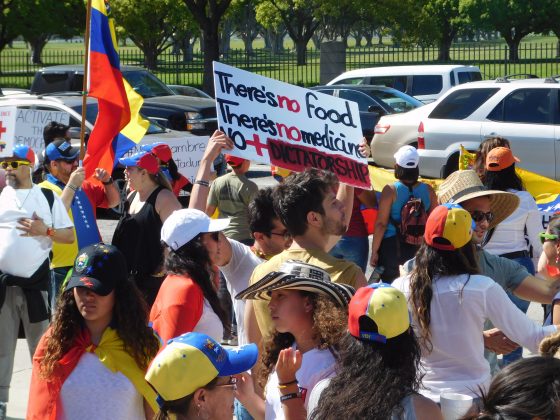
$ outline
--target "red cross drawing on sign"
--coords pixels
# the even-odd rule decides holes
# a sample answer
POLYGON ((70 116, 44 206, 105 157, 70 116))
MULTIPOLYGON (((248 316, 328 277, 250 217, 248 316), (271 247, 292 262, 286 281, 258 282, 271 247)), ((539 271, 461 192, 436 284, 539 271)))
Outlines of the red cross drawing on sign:
POLYGON ((3 127, 3 123, 4 122, 0 121, 0 139, 2 138, 2 134, 6 132, 7 130, 7 128, 3 127))
POLYGON ((259 156, 263 156, 262 149, 264 149, 268 150, 268 146, 264 143, 262 143, 261 144, 259 135, 255 133, 254 135, 253 133, 253 140, 246 140, 246 144, 249 145, 253 146, 256 150, 256 152, 259 156))

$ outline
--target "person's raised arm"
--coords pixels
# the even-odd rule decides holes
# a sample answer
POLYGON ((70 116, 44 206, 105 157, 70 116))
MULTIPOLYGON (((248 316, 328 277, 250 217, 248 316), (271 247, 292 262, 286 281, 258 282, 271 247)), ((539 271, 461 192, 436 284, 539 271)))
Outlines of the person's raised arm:
POLYGON ((101 182, 103 185, 107 202, 107 208, 111 208, 115 207, 120 204, 121 198, 120 193, 116 185, 113 181, 111 174, 102 168, 96 168, 93 177, 101 182))
POLYGON ((196 209, 206 212, 206 207, 210 184, 210 175, 213 162, 217 157, 222 149, 232 150, 234 145, 232 140, 228 137, 222 131, 216 130, 210 138, 206 149, 200 163, 191 193, 189 204, 189 208, 196 209))
POLYGON ((60 197, 67 211, 70 209, 74 196, 77 190, 81 187, 83 182, 85 178, 85 169, 82 167, 77 167, 71 174, 68 182, 64 188, 60 197))

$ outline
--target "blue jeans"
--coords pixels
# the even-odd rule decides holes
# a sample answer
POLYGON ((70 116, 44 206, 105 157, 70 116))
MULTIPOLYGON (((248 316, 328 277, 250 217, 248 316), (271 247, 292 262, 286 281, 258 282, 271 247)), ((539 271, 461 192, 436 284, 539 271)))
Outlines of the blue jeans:
POLYGON ((244 406, 236 399, 234 402, 234 414, 236 419, 239 420, 253 420, 253 418, 244 406))
POLYGON ((368 236, 361 237, 347 236, 343 236, 333 248, 330 252, 331 256, 353 262, 361 268, 364 273, 366 271, 369 248, 368 236))
MULTIPOLYGON (((503 355, 503 361, 502 366, 506 366, 521 358, 522 358, 523 349, 524 348, 520 347, 510 353, 503 355)), ((510 299, 523 313, 526 313, 530 304, 531 303, 516 296, 510 292, 507 293, 510 299)), ((519 258, 514 258, 513 260, 524 266, 531 275, 535 275, 535 270, 534 265, 530 257, 521 257, 519 258)))
POLYGON ((51 286, 48 294, 49 296, 49 301, 51 308, 52 314, 54 314, 56 307, 56 302, 59 295, 65 279, 69 271, 73 267, 59 267, 52 270, 51 282, 51 286))

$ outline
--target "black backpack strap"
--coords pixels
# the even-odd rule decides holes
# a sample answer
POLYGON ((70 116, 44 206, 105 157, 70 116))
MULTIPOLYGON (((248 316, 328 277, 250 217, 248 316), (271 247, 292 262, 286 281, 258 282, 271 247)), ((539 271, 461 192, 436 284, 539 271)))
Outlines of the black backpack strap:
POLYGON ((50 189, 41 187, 41 190, 48 202, 51 213, 52 213, 53 206, 54 204, 54 192, 50 189))

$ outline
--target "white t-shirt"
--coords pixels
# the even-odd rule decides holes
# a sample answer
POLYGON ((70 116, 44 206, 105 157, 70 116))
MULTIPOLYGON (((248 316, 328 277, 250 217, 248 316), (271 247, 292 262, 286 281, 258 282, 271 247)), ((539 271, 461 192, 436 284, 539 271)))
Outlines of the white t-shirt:
MULTIPOLYGON (((335 376, 336 361, 332 353, 329 349, 313 349, 303 354, 301 368, 295 373, 306 410, 308 405, 310 393, 317 383, 326 378, 335 376)), ((268 380, 265 391, 265 420, 279 419, 280 420, 285 418, 280 399, 280 395, 278 387, 278 377, 274 370, 268 380)))
POLYGON ((509 216, 497 226, 488 243, 484 245, 484 250, 492 254, 497 255, 519 251, 527 250, 528 246, 525 237, 525 226, 527 229, 527 236, 533 248, 533 253, 537 262, 542 250, 542 245, 539 239, 538 234, 543 231, 542 217, 534 199, 529 192, 525 191, 510 190, 508 191, 514 193, 519 197, 520 201, 519 207, 509 216))
POLYGON ((19 218, 32 218, 34 212, 41 218, 47 226, 51 226, 57 229, 72 227, 73 225, 60 198, 55 193, 52 214, 47 200, 40 187, 33 185, 32 189, 14 189, 7 185, 0 195, 0 271, 25 278, 30 277, 49 256, 52 246, 52 239, 46 236, 37 236, 29 237, 21 236, 23 232, 17 228, 19 218))
POLYGON ((233 303, 233 308, 237 321, 238 343, 240 346, 247 343, 244 326, 244 317, 245 301, 240 299, 234 299, 237 294, 248 287, 250 278, 255 267, 265 261, 258 257, 252 252, 250 247, 232 239, 228 239, 232 249, 232 255, 229 263, 219 268, 226 280, 228 290, 232 297, 233 303))
MULTIPOLYGON (((491 377, 489 364, 484 357, 484 346, 483 337, 484 323, 487 318, 509 338, 535 353, 542 338, 557 331, 555 326, 541 327, 534 323, 513 304, 501 286, 488 277, 480 275, 466 275, 436 277, 432 283, 433 294, 430 311, 431 319, 430 325, 432 352, 422 348, 422 364, 425 375, 422 382, 426 389, 421 389, 420 393, 438 403, 442 391, 461 393, 476 397, 479 385, 484 389, 489 385, 491 377)), ((395 280, 392 285, 403 292, 408 299, 410 295, 409 283, 411 277, 405 276, 395 280)), ((413 317, 413 326, 418 332, 417 323, 413 317)), ((412 312, 412 306, 409 302, 409 307, 412 312)))
POLYGON ((203 303, 203 309, 202 314, 192 332, 196 332, 203 333, 211 337, 218 342, 221 342, 223 338, 223 326, 221 321, 217 314, 215 313, 210 304, 206 298, 204 298, 203 303))
POLYGON ((126 376, 120 372, 112 372, 100 362, 96 354, 85 352, 74 369, 62 386, 59 397, 60 409, 57 413, 57 420, 71 420, 75 419, 86 420, 145 419, 142 396, 126 376))

